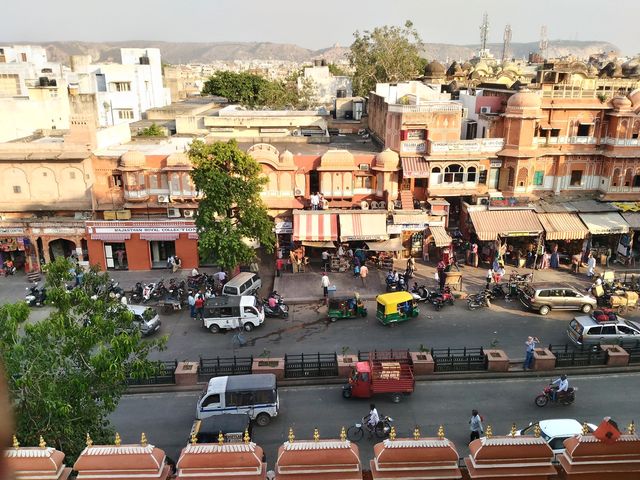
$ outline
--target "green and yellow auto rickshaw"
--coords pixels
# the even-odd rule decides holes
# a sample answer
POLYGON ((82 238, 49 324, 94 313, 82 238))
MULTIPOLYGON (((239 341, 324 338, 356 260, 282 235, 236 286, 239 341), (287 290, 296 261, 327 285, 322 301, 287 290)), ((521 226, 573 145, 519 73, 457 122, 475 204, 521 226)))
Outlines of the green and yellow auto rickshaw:
POLYGON ((363 317, 367 317, 367 309, 357 294, 351 297, 335 298, 329 298, 328 313, 327 315, 332 323, 339 319, 345 319, 363 317))
POLYGON ((405 321, 418 315, 419 311, 416 301, 411 293, 404 291, 399 291, 378 295, 376 299, 377 303, 376 318, 384 325, 388 325, 405 321))

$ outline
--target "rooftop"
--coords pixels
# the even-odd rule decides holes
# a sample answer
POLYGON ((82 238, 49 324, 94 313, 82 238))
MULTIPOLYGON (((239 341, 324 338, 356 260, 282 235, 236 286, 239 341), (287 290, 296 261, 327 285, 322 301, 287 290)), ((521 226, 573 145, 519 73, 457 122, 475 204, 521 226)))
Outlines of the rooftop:
MULTIPOLYGON (((347 150, 354 153, 367 153, 374 154, 382 151, 377 145, 368 139, 364 139, 356 134, 341 134, 330 136, 330 142, 320 144, 282 141, 274 142, 268 142, 281 152, 288 150, 295 155, 321 155, 330 150, 338 149, 341 150, 347 150)), ((243 142, 238 144, 242 150, 246 150, 256 142, 243 142)))

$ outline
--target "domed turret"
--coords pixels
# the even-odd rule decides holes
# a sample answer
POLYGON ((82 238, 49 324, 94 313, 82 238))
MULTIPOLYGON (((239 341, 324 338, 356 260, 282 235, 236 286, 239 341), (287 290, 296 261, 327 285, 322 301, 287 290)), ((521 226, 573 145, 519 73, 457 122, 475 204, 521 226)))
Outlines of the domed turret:
POLYGON ((385 149, 385 150, 377 154, 376 157, 373 168, 376 170, 385 171, 395 171, 399 170, 400 160, 399 155, 394 151, 388 148, 385 149))
POLYGON ((510 97, 507 103, 507 109, 509 107, 522 109, 523 108, 529 108, 536 109, 540 108, 541 104, 541 100, 540 96, 536 93, 532 91, 528 90, 522 90, 510 97))
POLYGON ((279 156, 280 163, 284 163, 288 164, 293 162, 294 157, 292 152, 291 152, 287 149, 279 156))
POLYGON ((632 101, 628 98, 624 96, 615 96, 611 101, 613 108, 617 111, 627 111, 631 110, 632 106, 632 101))
POLYGON ((629 99, 631 100, 634 111, 640 109, 640 89, 634 89, 629 95, 629 99))
POLYGON ((443 77, 445 74, 445 66, 434 60, 425 66, 424 72, 424 76, 429 77, 443 77))
POLYGON ((146 163, 146 158, 144 154, 138 151, 130 150, 123 154, 120 159, 120 166, 124 168, 133 168, 144 167, 146 163))
POLYGON ((167 158, 167 167, 178 167, 191 166, 190 160, 188 156, 185 152, 177 152, 170 154, 167 158))

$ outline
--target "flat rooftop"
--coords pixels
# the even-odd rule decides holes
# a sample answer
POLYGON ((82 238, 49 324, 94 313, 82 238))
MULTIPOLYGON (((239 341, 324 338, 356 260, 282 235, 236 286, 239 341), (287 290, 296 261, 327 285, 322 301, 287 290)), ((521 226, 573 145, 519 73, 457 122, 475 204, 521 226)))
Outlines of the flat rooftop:
MULTIPOLYGON (((369 153, 374 154, 381 151, 380 147, 369 139, 364 139, 356 134, 341 134, 339 135, 330 135, 330 143, 313 143, 289 142, 285 139, 278 141, 266 142, 278 149, 281 153, 288 150, 294 154, 307 155, 321 155, 325 153, 329 150, 339 149, 344 150, 348 150, 355 153, 369 153)), ((243 142, 238 144, 242 150, 246 150, 257 142, 243 142)))

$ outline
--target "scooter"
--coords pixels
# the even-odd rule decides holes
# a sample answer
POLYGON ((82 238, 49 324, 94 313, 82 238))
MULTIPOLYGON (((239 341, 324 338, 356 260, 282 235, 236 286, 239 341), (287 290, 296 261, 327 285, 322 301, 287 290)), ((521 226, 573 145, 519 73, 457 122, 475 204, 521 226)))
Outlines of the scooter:
POLYGON ((143 303, 147 303, 151 300, 153 295, 156 290, 157 286, 157 282, 150 282, 144 286, 142 294, 142 301, 143 303))
POLYGON ((277 302, 274 308, 269 307, 268 299, 263 299, 263 306, 266 317, 275 318, 275 317, 284 318, 288 317, 289 308, 286 304, 281 296, 274 291, 270 296, 270 298, 275 298, 277 302))
POLYGON ((386 288, 387 292, 401 291, 405 289, 405 280, 403 274, 398 274, 398 280, 396 281, 393 275, 388 275, 386 278, 386 288))
POLYGON ((119 282, 115 281, 114 279, 110 279, 109 283, 107 287, 107 292, 110 297, 119 299, 125 295, 124 289, 123 289, 119 286, 119 282))
POLYGON ((414 299, 418 302, 429 302, 433 294, 425 285, 418 286, 417 282, 415 282, 411 290, 411 293, 414 299))
POLYGON ((44 287, 40 288, 36 285, 29 287, 25 287, 28 292, 26 296, 25 295, 25 300, 30 307, 40 307, 44 306, 46 298, 46 290, 44 287))

